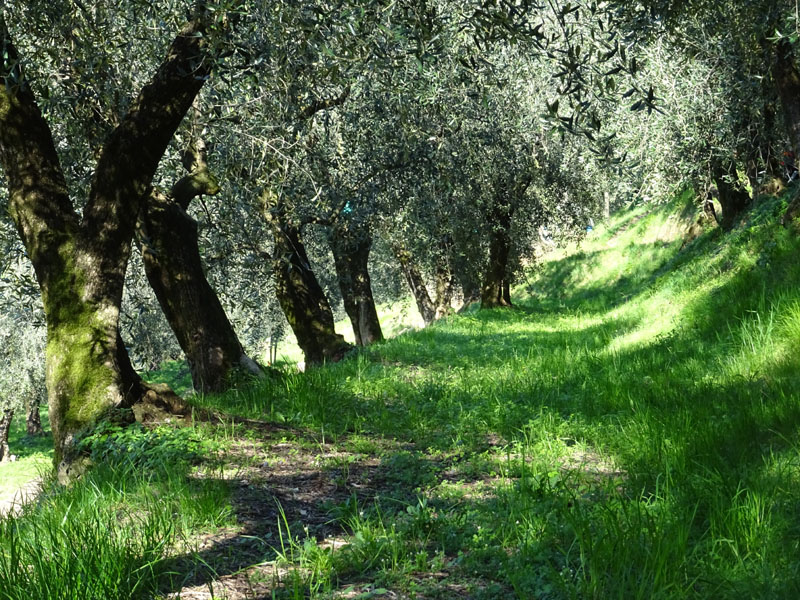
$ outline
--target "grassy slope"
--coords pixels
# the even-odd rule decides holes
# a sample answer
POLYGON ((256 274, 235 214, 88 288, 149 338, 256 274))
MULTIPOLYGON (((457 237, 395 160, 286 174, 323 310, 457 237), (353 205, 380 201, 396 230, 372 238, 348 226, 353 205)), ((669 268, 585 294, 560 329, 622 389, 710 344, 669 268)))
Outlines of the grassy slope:
MULTIPOLYGON (((198 402, 246 418, 268 420, 281 426, 202 425, 183 438, 173 433, 143 434, 132 442, 140 459, 172 465, 175 451, 219 444, 213 461, 163 473, 156 467, 112 476, 100 468, 93 489, 93 506, 141 506, 143 489, 173 501, 145 505, 157 531, 159 519, 188 512, 173 534, 190 546, 197 533, 221 527, 242 544, 258 541, 235 569, 223 570, 220 558, 231 546, 212 540, 210 552, 187 554, 179 564, 154 558, 162 548, 154 543, 137 551, 151 568, 148 582, 135 590, 164 589, 163 571, 176 570, 178 583, 201 562, 208 566, 207 585, 224 572, 248 590, 283 582, 276 594, 292 597, 362 597, 675 598, 791 598, 800 596, 800 369, 800 241, 775 224, 781 201, 763 201, 747 225, 726 236, 711 230, 681 250, 680 201, 649 213, 642 208, 620 214, 577 247, 550 257, 516 289, 519 309, 467 313, 378 345, 343 363, 198 402), (263 510, 276 497, 284 504, 280 514, 263 510)), ((35 584, 8 579, 0 560, 0 588, 30 597, 35 584)), ((38 509, 56 520, 64 503, 56 497, 38 509)), ((0 555, 14 537, 0 529, 0 555)), ((30 540, 34 511, 20 522, 30 540)), ((117 444, 113 435, 97 445, 117 444)))
MULTIPOLYGON (((765 201, 746 227, 726 236, 712 231, 681 250, 680 201, 646 216, 644 208, 620 215, 578 248, 548 260, 519 290, 520 310, 468 314, 386 343, 347 363, 289 380, 275 387, 225 399, 225 407, 249 416, 267 415, 333 435, 347 431, 370 437, 389 437, 412 443, 417 458, 442 454, 449 458, 433 469, 440 480, 455 461, 472 476, 517 475, 494 489, 490 500, 471 507, 461 499, 450 515, 454 523, 483 521, 485 534, 447 524, 460 542, 459 552, 467 565, 487 551, 490 576, 525 598, 551 590, 555 596, 734 596, 791 597, 798 592, 798 467, 800 300, 799 242, 775 223, 781 202, 765 201)), ((422 498, 460 497, 459 485, 423 479, 417 489, 422 498)))

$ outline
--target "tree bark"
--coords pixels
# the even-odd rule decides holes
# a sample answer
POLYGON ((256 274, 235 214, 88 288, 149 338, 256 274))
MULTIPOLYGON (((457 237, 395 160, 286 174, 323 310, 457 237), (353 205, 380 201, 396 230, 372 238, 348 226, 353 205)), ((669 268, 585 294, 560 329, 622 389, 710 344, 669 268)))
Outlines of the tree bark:
POLYGON ((168 197, 154 190, 150 193, 137 225, 137 239, 141 247, 146 276, 170 325, 188 361, 195 390, 205 393, 222 392, 230 385, 232 371, 239 370, 257 377, 263 376, 263 371, 245 352, 214 290, 207 280, 200 255, 196 222, 186 211, 192 199, 201 194, 213 195, 219 192, 218 184, 208 170, 202 150, 196 148, 186 167, 191 171, 174 185, 168 197))
POLYGON ((461 290, 463 298, 463 305, 457 310, 461 312, 465 311, 472 304, 480 301, 481 295, 481 277, 480 270, 476 268, 475 261, 470 261, 466 256, 455 254, 451 257, 454 263, 453 273, 461 290))
POLYGON ((426 326, 433 322, 436 317, 436 307, 429 294, 423 277, 414 261, 410 252, 400 243, 395 242, 391 246, 414 298, 419 312, 426 326))
POLYGON ((774 45, 774 59, 772 71, 773 78, 781 101, 787 131, 796 157, 800 157, 800 73, 796 67, 793 49, 788 40, 783 39, 774 45))
POLYGON ((783 226, 788 228, 794 225, 797 230, 797 221, 800 216, 800 196, 790 203, 781 219, 781 223, 783 226))
POLYGON ((338 225, 331 228, 329 235, 329 243, 334 259, 338 282, 346 312, 351 322, 357 346, 366 346, 384 339, 381 328, 372 292, 368 267, 369 255, 372 245, 372 237, 366 225, 349 230, 345 230, 338 225))
POLYGON ((732 229, 736 222, 738 217, 744 212, 750 202, 750 198, 748 194, 729 181, 729 177, 736 177, 736 167, 734 161, 729 161, 725 164, 718 160, 714 160, 712 166, 712 176, 719 192, 719 199, 722 209, 722 217, 720 225, 724 230, 728 230, 732 229))
POLYGON ((510 234, 513 205, 497 202, 492 207, 487 216, 488 222, 491 228, 489 248, 489 259, 481 291, 481 308, 486 309, 512 306, 510 295, 510 281, 508 273, 508 267, 511 245, 510 234))
POLYGON ((8 461, 10 458, 9 437, 10 429, 14 414, 14 410, 9 408, 0 408, 0 463, 8 461))
POLYGON ((28 436, 39 436, 44 434, 40 414, 41 399, 39 394, 34 391, 32 391, 29 397, 26 408, 26 432, 28 436))
POLYGON ((442 252, 437 258, 435 284, 436 293, 434 311, 435 309, 434 319, 437 320, 446 316, 452 312, 452 302, 454 282, 454 278, 450 264, 450 260, 451 244, 448 238, 442 239, 442 252))
POLYGON ((353 348, 335 331, 333 314, 328 301, 312 269, 303 243, 299 224, 293 223, 286 213, 285 206, 265 191, 262 199, 265 217, 271 228, 274 240, 273 267, 276 294, 285 316, 304 354, 307 367, 340 360, 353 348))
MULTIPOLYGON (((137 216, 158 164, 172 136, 209 74, 204 10, 177 35, 150 83, 143 88, 119 126, 112 132, 100 152, 82 217, 73 209, 50 129, 37 105, 0 11, 0 160, 9 185, 9 211, 33 265, 42 294, 47 327, 46 380, 55 449, 54 461, 65 476, 77 454, 75 438, 114 408, 131 407, 135 402, 159 392, 143 383, 132 368, 117 328, 126 267, 137 216)), ((176 402, 165 389, 166 402, 176 402)))

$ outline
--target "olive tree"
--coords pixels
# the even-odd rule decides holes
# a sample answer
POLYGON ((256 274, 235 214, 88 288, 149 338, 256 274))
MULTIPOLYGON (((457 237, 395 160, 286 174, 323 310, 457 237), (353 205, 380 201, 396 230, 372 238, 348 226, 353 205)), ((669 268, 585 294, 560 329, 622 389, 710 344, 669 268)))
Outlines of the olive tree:
MULTIPOLYGON (((10 214, 34 268, 41 291, 47 327, 47 383, 50 417, 55 443, 55 462, 66 468, 75 457, 75 436, 113 408, 129 407, 148 397, 178 402, 174 394, 145 385, 133 368, 119 333, 119 314, 130 247, 138 214, 162 156, 178 126, 212 71, 211 42, 220 21, 214 8, 200 2, 173 39, 160 63, 153 66, 151 78, 130 103, 127 111, 99 148, 86 195, 79 203, 83 210, 77 211, 57 149, 60 144, 68 144, 50 125, 39 104, 37 89, 44 89, 27 76, 27 62, 34 58, 22 55, 15 44, 15 19, 20 13, 3 8, 0 17, 0 163, 7 181, 10 214)), ((33 37, 19 47, 33 49, 43 41, 33 37)))

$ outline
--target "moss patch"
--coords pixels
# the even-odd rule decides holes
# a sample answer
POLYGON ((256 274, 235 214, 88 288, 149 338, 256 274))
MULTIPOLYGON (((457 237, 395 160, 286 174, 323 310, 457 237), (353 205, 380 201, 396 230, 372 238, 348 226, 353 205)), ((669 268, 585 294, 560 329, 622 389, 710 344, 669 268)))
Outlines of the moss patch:
POLYGON ((116 342, 116 316, 110 308, 104 311, 84 299, 83 295, 87 287, 88 275, 76 259, 77 253, 73 240, 61 244, 58 254, 61 264, 51 270, 59 275, 49 279, 43 294, 48 323, 47 364, 47 382, 53 430, 57 449, 56 461, 60 460, 60 448, 67 433, 80 431, 91 425, 119 400, 119 375, 114 367, 110 349, 116 342))

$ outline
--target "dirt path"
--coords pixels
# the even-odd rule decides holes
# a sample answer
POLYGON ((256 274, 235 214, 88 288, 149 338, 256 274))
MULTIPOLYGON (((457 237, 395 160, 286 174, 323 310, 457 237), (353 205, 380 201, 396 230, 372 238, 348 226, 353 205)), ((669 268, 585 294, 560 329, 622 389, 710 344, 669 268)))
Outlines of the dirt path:
MULTIPOLYGON (((349 532, 332 516, 331 507, 355 503, 360 507, 373 506, 380 498, 413 504, 416 497, 414 486, 397 471, 390 457, 400 452, 411 457, 412 445, 381 440, 372 451, 356 452, 341 444, 313 443, 299 435, 294 439, 284 439, 285 431, 275 432, 265 425, 232 445, 227 452, 225 469, 219 474, 232 485, 232 503, 238 525, 192 541, 181 556, 175 558, 174 571, 184 574, 183 583, 164 591, 167 598, 186 600, 252 600, 270 597, 291 578, 290 570, 282 565, 276 554, 287 534, 278 524, 288 524, 292 535, 302 545, 304 538, 314 539, 319 548, 338 552, 347 545, 349 532)), ((344 599, 369 597, 384 600, 408 598, 402 592, 375 588, 369 578, 353 574, 338 581, 341 588, 331 597, 344 599)), ((446 557, 448 565, 435 574, 420 576, 434 578, 427 584, 448 598, 466 599, 472 596, 465 592, 463 574, 454 580, 448 570, 453 557, 446 557)), ((421 454, 417 459, 422 472, 433 468, 435 460, 421 454)), ((447 479, 446 464, 436 464, 438 475, 447 479)), ((474 587, 482 588, 482 582, 476 581, 474 587)))
POLYGON ((373 502, 382 482, 380 460, 374 456, 345 452, 323 442, 312 447, 275 438, 267 426, 258 440, 242 440, 229 449, 224 477, 232 484, 232 502, 239 527, 195 540, 196 546, 187 553, 187 566, 194 564, 196 570, 187 572, 183 586, 167 597, 185 600, 209 600, 213 598, 240 600, 270 597, 287 570, 276 565, 275 549, 286 532, 279 530, 278 523, 288 523, 293 535, 315 538, 321 547, 337 548, 344 543, 342 526, 331 522, 330 504, 341 504, 354 497, 363 502, 373 502))

